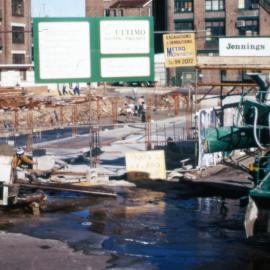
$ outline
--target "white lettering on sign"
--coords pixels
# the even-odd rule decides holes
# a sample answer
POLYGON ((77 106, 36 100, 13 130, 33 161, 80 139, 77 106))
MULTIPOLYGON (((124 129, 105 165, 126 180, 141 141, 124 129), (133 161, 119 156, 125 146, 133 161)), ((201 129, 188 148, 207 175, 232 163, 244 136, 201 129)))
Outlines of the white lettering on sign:
POLYGON ((166 179, 166 173, 165 158, 164 151, 146 151, 142 152, 134 152, 126 153, 125 157, 126 163, 126 169, 128 177, 130 180, 134 180, 139 179, 137 180, 146 179, 166 179))
POLYGON ((90 40, 90 22, 81 22, 40 22, 38 25, 39 50, 40 72, 40 79, 53 79, 76 78, 87 78, 91 77, 90 40))
POLYGON ((219 52, 220 56, 270 56, 270 38, 259 38, 261 37, 255 38, 251 38, 247 37, 245 38, 220 38, 219 41, 219 52))
POLYGON ((100 21, 100 40, 101 54, 142 54, 150 52, 150 25, 148 20, 124 20, 118 21, 110 20, 100 21))

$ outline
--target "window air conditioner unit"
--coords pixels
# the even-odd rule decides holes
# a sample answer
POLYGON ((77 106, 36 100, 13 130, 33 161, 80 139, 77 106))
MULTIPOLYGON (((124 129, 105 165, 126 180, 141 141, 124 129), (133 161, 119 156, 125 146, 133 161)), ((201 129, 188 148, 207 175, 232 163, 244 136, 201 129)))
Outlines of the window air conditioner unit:
POLYGON ((241 27, 245 26, 245 21, 243 20, 239 20, 237 21, 236 22, 236 27, 241 27))

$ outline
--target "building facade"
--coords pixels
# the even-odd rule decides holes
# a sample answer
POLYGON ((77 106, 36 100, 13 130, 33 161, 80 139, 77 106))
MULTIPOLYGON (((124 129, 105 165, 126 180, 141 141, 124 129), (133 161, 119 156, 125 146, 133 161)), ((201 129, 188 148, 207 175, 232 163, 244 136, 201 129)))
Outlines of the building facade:
MULTIPOLYGON (((268 9, 270 0, 167 0, 154 0, 150 1, 144 0, 104 0, 100 1, 94 0, 86 0, 86 16, 153 16, 155 23, 155 47, 156 53, 163 52, 162 35, 167 32, 188 31, 194 31, 196 35, 197 56, 217 56, 219 53, 219 37, 251 37, 270 36, 270 16, 268 9)), ((178 68, 176 69, 168 69, 168 83, 173 84, 182 85, 194 82, 198 79, 203 80, 204 83, 216 83, 230 81, 241 81, 245 80, 245 72, 239 71, 214 70, 201 72, 201 76, 197 79, 193 68, 178 68)))
POLYGON ((260 0, 259 2, 262 7, 269 13, 270 13, 270 0, 260 0))
MULTIPOLYGON (((253 37, 270 36, 270 15, 265 8, 261 6, 259 0, 167 0, 167 30, 172 31, 195 31, 196 35, 197 52, 198 56, 203 55, 215 56, 219 54, 219 37, 245 37, 249 36, 253 37)), ((245 79, 245 72, 239 71, 213 71, 204 71, 200 79, 205 83, 216 83, 230 81, 240 81, 245 79)), ((174 73, 176 83, 181 85, 188 81, 195 82, 194 73, 188 69, 177 69, 174 73)))
POLYGON ((32 62, 31 49, 32 42, 31 29, 31 0, 0 0, 0 65, 13 65, 29 64, 32 62))
POLYGON ((152 16, 152 0, 97 0, 86 0, 85 2, 86 12, 86 16, 89 17, 113 16, 152 16))
POLYGON ((218 49, 218 41, 219 37, 230 36, 265 36, 270 35, 270 15, 259 4, 259 0, 169 0, 168 2, 174 2, 174 15, 168 18, 174 22, 174 30, 195 30, 197 37, 197 48, 199 53, 215 53, 218 49))
POLYGON ((85 11, 86 17, 100 17, 104 16, 104 12, 105 8, 104 5, 108 3, 106 2, 110 2, 111 1, 101 0, 97 0, 99 1, 93 0, 85 0, 85 11))

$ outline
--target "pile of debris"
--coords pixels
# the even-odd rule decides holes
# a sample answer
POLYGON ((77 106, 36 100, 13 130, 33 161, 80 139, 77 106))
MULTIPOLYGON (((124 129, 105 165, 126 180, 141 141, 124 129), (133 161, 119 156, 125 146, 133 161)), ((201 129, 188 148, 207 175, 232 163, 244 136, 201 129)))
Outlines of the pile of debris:
POLYGON ((87 93, 87 95, 75 96, 66 95, 66 96, 41 95, 36 93, 34 89, 30 90, 22 88, 0 88, 0 128, 2 133, 14 131, 24 133, 30 130, 38 130, 81 125, 88 125, 92 122, 96 121, 101 118, 112 117, 113 109, 113 100, 109 97, 105 97, 91 93, 87 93))

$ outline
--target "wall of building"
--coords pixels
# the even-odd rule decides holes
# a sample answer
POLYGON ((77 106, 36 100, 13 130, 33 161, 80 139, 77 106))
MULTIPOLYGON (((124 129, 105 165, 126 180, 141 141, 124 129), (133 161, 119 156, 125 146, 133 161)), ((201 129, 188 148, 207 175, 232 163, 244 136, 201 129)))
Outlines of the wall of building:
MULTIPOLYGON (((234 36, 239 36, 241 28, 239 21, 251 19, 252 20, 257 18, 259 24, 257 36, 270 36, 270 14, 264 9, 255 4, 254 6, 243 9, 239 9, 238 5, 238 1, 232 0, 228 0, 224 1, 224 10, 206 11, 206 0, 193 0, 193 10, 184 8, 176 12, 177 6, 174 6, 174 12, 169 11, 175 2, 174 0, 166 0, 167 17, 167 29, 171 29, 173 23, 175 31, 175 24, 179 22, 193 22, 193 29, 196 33, 196 42, 198 53, 198 57, 205 55, 214 56, 219 54, 219 47, 218 38, 213 42, 206 39, 208 34, 206 30, 207 28, 207 22, 211 22, 219 20, 224 21, 225 27, 225 36, 231 37, 234 36)), ((202 70, 202 83, 220 83, 221 79, 221 74, 220 70, 202 70)), ((232 71, 226 71, 228 79, 235 80, 241 78, 242 74, 236 70, 232 71)), ((177 68, 176 76, 181 77, 188 72, 193 76, 194 71, 188 71, 185 69, 177 68)), ((241 63, 242 59, 234 58, 234 64, 241 63)), ((171 71, 169 76, 175 76, 171 71)), ((182 82, 177 77, 175 81, 182 82)), ((176 29, 184 31, 185 29, 176 29)), ((218 65, 219 62, 215 63, 218 65)))
POLYGON ((0 0, 0 11, 2 15, 1 24, 1 31, 2 49, 0 53, 0 64, 13 64, 13 58, 12 54, 16 53, 25 54, 24 59, 25 59, 23 64, 31 64, 31 46, 32 42, 31 31, 31 0, 24 0, 23 3, 24 5, 23 16, 12 16, 12 7, 11 5, 12 1, 0 0), (14 44, 12 41, 12 26, 18 26, 23 27, 24 35, 24 44, 14 44))
POLYGON ((152 10, 151 6, 146 6, 148 7, 140 8, 130 8, 123 10, 123 16, 151 16, 152 14, 152 10))
POLYGON ((270 36, 270 15, 264 8, 260 8, 260 26, 259 24, 260 31, 260 35, 265 36, 270 36))
POLYGON ((85 7, 86 11, 85 13, 87 17, 99 17, 104 16, 104 0, 97 0, 99 1, 93 0, 86 0, 85 3, 85 7))
POLYGON ((110 9, 110 14, 110 16, 148 16, 152 15, 152 4, 149 5, 143 8, 129 8, 121 9, 123 8, 111 9, 110 8, 110 5, 111 6, 119 0, 102 0, 98 1, 94 0, 86 0, 85 2, 86 12, 86 16, 89 17, 99 17, 104 16, 104 12, 107 8, 108 11, 110 9))
MULTIPOLYGON (((212 21, 216 19, 220 20, 224 20, 225 24, 225 36, 239 36, 239 27, 236 22, 242 18, 250 18, 252 19, 257 18, 259 21, 259 35, 270 35, 270 14, 265 11, 262 7, 258 8, 250 9, 238 9, 238 1, 232 0, 228 0, 224 1, 224 10, 214 11, 206 11, 206 0, 195 0, 193 6, 193 12, 173 12, 168 13, 168 20, 167 25, 168 29, 177 21, 193 21, 194 27, 197 37, 197 49, 203 51, 203 50, 216 52, 218 49, 218 42, 214 43, 206 42, 205 36, 207 35, 206 31, 206 19, 212 21)), ((167 0, 167 10, 171 9, 172 4, 173 0, 167 0)))

